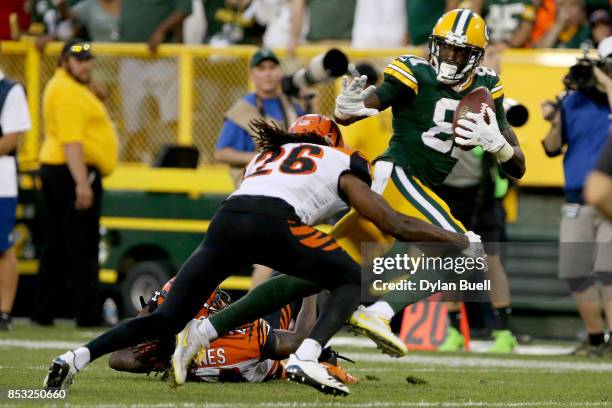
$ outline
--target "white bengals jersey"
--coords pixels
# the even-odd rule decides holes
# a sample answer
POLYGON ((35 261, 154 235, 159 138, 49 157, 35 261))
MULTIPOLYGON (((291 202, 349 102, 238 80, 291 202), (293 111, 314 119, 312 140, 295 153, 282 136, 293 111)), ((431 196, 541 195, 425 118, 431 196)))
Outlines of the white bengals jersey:
POLYGON ((241 186, 231 196, 245 195, 274 197, 281 199, 291 205, 302 222, 309 225, 315 225, 345 209, 347 204, 339 190, 339 179, 343 174, 352 173, 370 185, 371 177, 369 162, 358 152, 347 149, 304 143, 289 143, 274 151, 265 151, 256 156, 247 166, 241 186))

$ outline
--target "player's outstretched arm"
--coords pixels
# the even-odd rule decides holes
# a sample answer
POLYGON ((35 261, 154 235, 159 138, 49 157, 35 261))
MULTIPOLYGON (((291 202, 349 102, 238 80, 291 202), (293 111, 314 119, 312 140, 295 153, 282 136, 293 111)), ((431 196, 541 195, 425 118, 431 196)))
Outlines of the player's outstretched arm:
POLYGON ((317 295, 313 295, 303 299, 301 308, 298 314, 293 331, 283 330, 275 330, 275 343, 271 358, 275 359, 282 359, 286 358, 291 354, 295 352, 301 343, 306 338, 316 321, 316 303, 317 295))
POLYGON ((372 222, 383 232, 405 242, 444 242, 449 243, 460 249, 466 249, 469 245, 469 240, 465 235, 444 230, 416 218, 404 215, 392 209, 382 196, 370 190, 369 186, 362 180, 353 174, 347 173, 340 178, 340 188, 349 201, 351 206, 363 216, 372 222))

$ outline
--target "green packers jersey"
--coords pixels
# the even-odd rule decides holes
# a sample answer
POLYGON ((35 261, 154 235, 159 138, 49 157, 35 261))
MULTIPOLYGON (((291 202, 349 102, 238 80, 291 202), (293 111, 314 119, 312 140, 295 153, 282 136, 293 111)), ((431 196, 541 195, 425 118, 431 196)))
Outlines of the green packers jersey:
POLYGON ((535 17, 536 11, 531 0, 487 0, 483 10, 487 26, 489 28, 491 41, 498 42, 509 42, 512 38, 521 21, 535 21, 535 17))
POLYGON ((477 67, 472 79, 460 89, 439 82, 436 77, 436 73, 427 60, 411 55, 403 55, 391 62, 384 71, 384 81, 378 88, 376 93, 381 103, 381 110, 391 107, 393 115, 393 134, 388 148, 377 160, 383 159, 391 161, 403 167, 407 173, 416 176, 423 182, 430 186, 442 183, 457 161, 458 147, 453 143, 452 128, 453 114, 460 100, 472 90, 481 86, 488 88, 495 102, 496 116, 500 131, 509 127, 503 107, 503 86, 495 71, 489 68, 477 67))

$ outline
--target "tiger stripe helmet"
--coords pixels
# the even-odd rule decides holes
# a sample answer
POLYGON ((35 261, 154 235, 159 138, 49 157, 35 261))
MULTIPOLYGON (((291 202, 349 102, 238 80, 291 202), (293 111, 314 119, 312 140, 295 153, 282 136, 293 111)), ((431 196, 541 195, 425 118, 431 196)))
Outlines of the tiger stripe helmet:
POLYGON ((437 79, 443 83, 453 85, 469 80, 483 57, 489 39, 486 24, 483 18, 469 9, 454 9, 441 16, 435 26, 429 41, 429 60, 437 75, 437 79), (441 56, 441 48, 450 48, 465 55, 465 62, 459 62, 452 59, 446 59, 441 56))
POLYGON ((315 134, 323 139, 328 147, 344 147, 344 144, 341 132, 338 126, 334 121, 323 115, 319 114, 307 114, 296 119, 289 129, 289 133, 300 134, 308 133, 315 134))

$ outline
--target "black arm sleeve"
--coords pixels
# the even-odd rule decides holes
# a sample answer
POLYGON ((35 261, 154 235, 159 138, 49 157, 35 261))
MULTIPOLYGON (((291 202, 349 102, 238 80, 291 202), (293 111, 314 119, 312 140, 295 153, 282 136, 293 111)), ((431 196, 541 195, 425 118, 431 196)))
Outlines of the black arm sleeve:
POLYGON ((363 181, 370 187, 372 183, 372 178, 370 164, 369 162, 362 154, 356 151, 351 154, 349 168, 341 173, 338 179, 338 191, 341 198, 349 205, 351 204, 340 187, 340 181, 343 175, 351 173, 363 181))
POLYGON ((356 176, 365 182, 369 186, 371 186, 372 180, 370 165, 369 161, 359 152, 355 150, 352 154, 350 158, 350 167, 348 171, 356 176))

